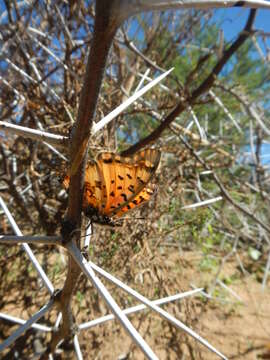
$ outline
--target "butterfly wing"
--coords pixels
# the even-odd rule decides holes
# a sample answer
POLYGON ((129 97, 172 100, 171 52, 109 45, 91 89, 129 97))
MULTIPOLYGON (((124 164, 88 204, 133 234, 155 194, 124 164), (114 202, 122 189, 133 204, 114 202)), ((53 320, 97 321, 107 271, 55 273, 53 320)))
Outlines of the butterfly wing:
MULTIPOLYGON (((133 156, 125 157, 109 152, 100 153, 97 158, 97 161, 91 160, 87 165, 85 175, 84 191, 82 209, 86 211, 92 208, 96 209, 98 214, 106 217, 121 217, 124 213, 141 205, 148 201, 154 192, 154 187, 146 186, 153 176, 160 160, 160 151, 153 149, 147 149, 134 154, 133 156)), ((64 188, 68 189, 70 178, 67 174, 63 181, 64 188)))
POLYGON ((125 214, 126 212, 130 212, 130 211, 143 205, 148 201, 149 201, 156 191, 156 187, 154 185, 150 186, 148 185, 135 196, 128 204, 124 206, 116 212, 115 217, 115 218, 119 218, 125 214))
MULTIPOLYGON (((82 209, 84 210, 88 208, 89 206, 95 208, 101 213, 105 206, 106 200, 104 197, 104 193, 105 185, 103 176, 95 160, 92 160, 88 162, 85 170, 85 174, 84 191, 82 209)), ((63 185, 67 190, 69 188, 70 178, 67 174, 63 181, 63 185)))
POLYGON ((135 154, 129 157, 122 157, 122 156, 107 152, 99 154, 97 160, 98 167, 103 176, 106 187, 106 193, 102 194, 104 199, 106 194, 106 203, 102 211, 103 214, 111 217, 115 215, 118 217, 122 215, 129 207, 133 208, 149 199, 150 188, 148 194, 146 190, 143 194, 139 194, 146 186, 154 174, 160 159, 160 151, 153 149, 146 149, 135 154), (142 196, 137 198, 135 202, 131 202, 138 196, 142 196), (118 212, 122 209, 126 209, 121 212, 118 212))
POLYGON ((83 204, 82 206, 83 210, 90 206, 97 209, 101 213, 102 213, 106 203, 106 187, 103 175, 98 166, 97 162, 93 160, 89 161, 85 170, 85 178, 84 189, 83 204))

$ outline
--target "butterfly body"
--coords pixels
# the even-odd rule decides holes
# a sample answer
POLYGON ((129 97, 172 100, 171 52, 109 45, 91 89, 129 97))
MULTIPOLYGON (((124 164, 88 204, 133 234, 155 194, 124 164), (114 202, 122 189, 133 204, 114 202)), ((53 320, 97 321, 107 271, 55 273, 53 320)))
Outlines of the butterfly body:
POLYGON ((95 208, 89 205, 84 210, 84 212, 85 216, 92 220, 91 221, 91 222, 96 223, 102 225, 114 227, 116 226, 120 226, 121 225, 119 222, 119 224, 114 221, 109 217, 103 214, 100 214, 97 208, 95 208))
MULTIPOLYGON (((88 217, 94 222, 105 225, 111 225, 115 222, 111 219, 119 218, 129 211, 147 202, 153 194, 155 190, 154 186, 149 186, 148 184, 155 172, 159 163, 161 153, 157 150, 148 148, 128 157, 124 157, 110 152, 106 152, 98 154, 97 159, 89 161, 86 167, 82 209, 87 217, 88 217)), ((69 175, 64 178, 63 184, 68 190, 69 184, 69 175)))

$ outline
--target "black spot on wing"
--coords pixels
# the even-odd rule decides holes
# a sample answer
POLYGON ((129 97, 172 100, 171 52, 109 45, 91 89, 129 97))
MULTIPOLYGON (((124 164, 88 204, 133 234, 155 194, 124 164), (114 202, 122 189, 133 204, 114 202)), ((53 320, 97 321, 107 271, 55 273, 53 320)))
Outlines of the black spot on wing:
POLYGON ((120 180, 124 180, 124 178, 120 175, 118 175, 118 177, 120 180))
POLYGON ((124 192, 123 194, 122 192, 121 197, 123 197, 124 201, 127 201, 127 196, 124 192))
POLYGON ((134 188, 133 184, 132 186, 131 184, 128 188, 128 189, 131 193, 135 193, 134 188))
POLYGON ((137 180, 142 184, 144 185, 146 183, 140 178, 142 177, 137 176, 137 180))
POLYGON ((115 197, 115 193, 112 191, 110 194, 111 197, 115 197))

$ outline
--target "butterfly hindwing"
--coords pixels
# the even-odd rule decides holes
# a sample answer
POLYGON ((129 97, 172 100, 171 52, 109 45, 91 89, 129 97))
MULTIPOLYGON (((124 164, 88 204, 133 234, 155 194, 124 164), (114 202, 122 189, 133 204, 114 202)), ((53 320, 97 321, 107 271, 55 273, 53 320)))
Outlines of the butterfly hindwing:
POLYGON ((135 170, 133 166, 128 158, 122 158, 121 156, 106 152, 98 155, 97 161, 102 173, 103 173, 104 179, 106 185, 107 199, 106 205, 103 213, 109 216, 116 211, 126 203, 130 200, 133 195, 134 194, 127 189, 132 189, 132 183, 134 182, 135 170))
MULTIPOLYGON (((85 174, 84 191, 82 208, 84 209, 89 206, 96 208, 100 211, 102 210, 102 206, 106 201, 103 196, 102 187, 105 186, 102 174, 99 169, 97 165, 96 161, 92 160, 86 166, 85 174)), ((67 174, 62 182, 64 187, 67 189, 69 188, 70 178, 67 174)))
MULTIPOLYGON (((153 149, 147 149, 135 154, 135 155, 128 157, 124 157, 111 153, 102 153, 98 155, 97 163, 103 174, 107 190, 107 201, 103 214, 110 216, 116 215, 119 210, 130 203, 136 196, 147 184, 151 179, 158 165, 160 157, 160 151, 153 149)), ((131 207, 135 207, 135 203, 133 203, 131 207)))
POLYGON ((99 212, 102 212, 105 206, 106 200, 105 184, 103 175, 98 166, 97 162, 91 159, 87 165, 85 172, 84 194, 83 199, 83 209, 89 206, 91 206, 98 209, 99 212))
POLYGON ((133 160, 135 165, 136 173, 136 189, 137 189, 136 193, 137 193, 144 188, 151 179, 152 178, 159 163, 160 157, 160 152, 156 150, 152 149, 147 149, 135 154, 133 160))
POLYGON ((118 218, 122 216, 127 212, 131 212, 130 211, 143 205, 148 201, 149 201, 155 192, 156 188, 153 184, 150 188, 150 186, 147 186, 142 190, 126 205, 121 208, 115 215, 116 218, 118 218))

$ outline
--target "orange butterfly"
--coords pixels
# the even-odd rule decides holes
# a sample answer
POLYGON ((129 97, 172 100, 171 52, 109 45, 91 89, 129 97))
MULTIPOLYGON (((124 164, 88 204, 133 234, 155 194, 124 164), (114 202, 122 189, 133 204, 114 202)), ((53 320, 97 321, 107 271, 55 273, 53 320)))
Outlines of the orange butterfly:
MULTIPOLYGON (((124 157, 110 152, 99 153, 96 160, 91 160, 86 167, 85 176, 84 191, 82 208, 86 216, 90 218, 93 222, 106 225, 115 225, 111 218, 118 218, 127 212, 147 202, 154 193, 155 187, 147 185, 153 176, 158 166, 160 158, 160 151, 148 148, 128 157, 124 157)), ((64 187, 68 190, 70 177, 66 175, 63 182, 64 187)))

